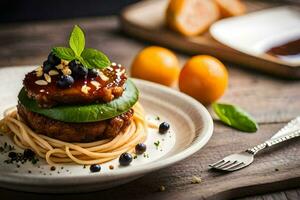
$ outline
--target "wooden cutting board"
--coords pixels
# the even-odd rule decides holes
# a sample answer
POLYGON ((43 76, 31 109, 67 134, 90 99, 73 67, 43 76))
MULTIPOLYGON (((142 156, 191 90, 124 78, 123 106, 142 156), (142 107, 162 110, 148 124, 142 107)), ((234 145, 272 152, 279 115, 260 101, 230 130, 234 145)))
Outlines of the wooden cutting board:
MULTIPOLYGON (((120 17, 121 26, 123 30, 132 36, 164 46, 182 51, 191 54, 207 54, 215 56, 226 61, 233 62, 241 65, 244 67, 250 68, 287 78, 293 78, 300 79, 300 67, 293 67, 280 63, 272 61, 272 57, 264 56, 256 57, 238 51, 224 45, 214 40, 208 32, 196 37, 184 37, 166 28, 164 23, 165 11, 168 1, 169 0, 148 0, 135 4, 124 9, 120 17)), ((280 5, 278 4, 250 0, 244 2, 246 3, 248 12, 251 12, 280 5)))

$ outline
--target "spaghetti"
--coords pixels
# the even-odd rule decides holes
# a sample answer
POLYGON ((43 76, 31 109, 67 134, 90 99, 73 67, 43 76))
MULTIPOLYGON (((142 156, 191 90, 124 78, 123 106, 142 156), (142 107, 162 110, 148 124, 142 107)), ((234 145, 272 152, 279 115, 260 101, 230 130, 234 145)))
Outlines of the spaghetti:
POLYGON ((23 149, 31 148, 38 156, 46 159, 47 163, 51 165, 62 163, 67 163, 72 162, 83 165, 100 164, 114 159, 124 152, 132 152, 137 144, 145 141, 147 136, 147 123, 145 119, 143 107, 137 102, 134 107, 134 116, 131 125, 123 132, 112 139, 106 139, 88 143, 74 143, 66 142, 48 137, 47 136, 35 133, 32 129, 27 126, 18 114, 16 108, 11 109, 4 114, 4 118, 3 120, 4 124, 13 135, 13 139, 16 145, 23 149))

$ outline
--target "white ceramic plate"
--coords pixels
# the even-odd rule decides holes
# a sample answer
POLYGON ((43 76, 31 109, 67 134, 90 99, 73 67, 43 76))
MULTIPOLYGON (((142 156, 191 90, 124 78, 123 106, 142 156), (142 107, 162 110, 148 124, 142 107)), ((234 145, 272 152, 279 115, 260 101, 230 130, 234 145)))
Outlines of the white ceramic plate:
MULTIPOLYGON (((213 24, 210 28, 211 35, 218 41, 232 48, 244 53, 254 56, 262 58, 265 51, 272 46, 280 45, 280 43, 300 38, 300 13, 299 8, 286 6, 282 7, 273 8, 251 13, 243 16, 235 17, 221 20, 213 24)), ((299 66, 300 62, 299 57, 283 61, 278 59, 271 60, 273 61, 291 66, 299 66)))
MULTIPOLYGON (((147 153, 149 157, 140 156, 136 159, 134 159, 131 165, 127 167, 120 167, 117 159, 102 165, 100 173, 91 173, 88 166, 85 168, 82 166, 71 164, 57 165, 55 171, 51 171, 45 161, 41 159, 37 164, 25 163, 18 168, 15 164, 8 164, 4 162, 8 157, 7 153, 0 153, 0 187, 3 187, 17 190, 37 192, 61 193, 91 191, 107 188, 126 183, 152 171, 166 167, 179 161, 191 155, 199 150, 207 143, 211 136, 213 131, 213 123, 211 117, 205 107, 192 98, 174 90, 160 85, 145 81, 135 79, 134 81, 140 91, 140 101, 146 110, 148 119, 158 124, 165 120, 171 124, 171 131, 161 136, 156 129, 151 129, 146 142, 147 146, 147 153), (153 143, 159 140, 160 144, 158 150, 153 143), (110 170, 108 165, 114 165, 114 169, 110 170), (156 116, 160 116, 160 120, 155 119, 156 116)), ((33 70, 33 66, 29 67, 8 67, 0 68, 0 78, 1 82, 0 89, 1 100, 0 109, 1 113, 9 107, 16 105, 18 92, 22 86, 22 80, 27 72, 33 70)), ((5 134, 0 137, 0 146, 3 146, 5 142, 13 144, 10 139, 5 134)), ((21 150, 16 147, 16 152, 21 150)))

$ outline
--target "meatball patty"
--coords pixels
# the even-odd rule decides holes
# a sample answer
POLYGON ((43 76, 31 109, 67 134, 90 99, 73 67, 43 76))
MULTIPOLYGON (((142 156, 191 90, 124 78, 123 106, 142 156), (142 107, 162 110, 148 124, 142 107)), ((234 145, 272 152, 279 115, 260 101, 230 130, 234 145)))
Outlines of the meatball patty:
MULTIPOLYGON (((74 83, 70 87, 66 88, 60 88, 57 83, 62 73, 68 70, 68 66, 64 66, 64 68, 60 70, 58 69, 50 70, 53 72, 43 73, 43 68, 38 69, 27 74, 26 75, 23 84, 27 93, 29 98, 35 99, 40 106, 47 108, 52 107, 59 104, 87 104, 95 102, 108 102, 112 100, 121 96, 124 90, 124 85, 127 79, 124 66, 120 66, 114 65, 99 71, 98 75, 94 76, 88 75, 87 77, 76 79, 74 83)), ((68 72, 72 73, 71 71, 68 72)))
POLYGON ((26 122, 26 124, 30 127, 37 133, 45 135, 49 137, 68 142, 90 142, 102 139, 114 138, 120 133, 126 129, 131 123, 134 111, 132 109, 120 115, 110 119, 102 121, 97 122, 83 123, 68 123, 52 119, 36 113, 32 112, 27 109, 21 104, 19 103, 17 107, 19 116, 26 122))

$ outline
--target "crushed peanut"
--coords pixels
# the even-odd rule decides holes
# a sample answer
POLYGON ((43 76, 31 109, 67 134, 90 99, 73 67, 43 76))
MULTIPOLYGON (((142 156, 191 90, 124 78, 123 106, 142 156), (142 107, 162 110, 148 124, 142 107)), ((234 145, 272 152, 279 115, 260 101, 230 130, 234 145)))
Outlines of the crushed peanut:
POLYGON ((51 83, 51 78, 46 72, 44 75, 45 80, 49 83, 51 83))
POLYGON ((116 66, 120 67, 123 65, 119 64, 116 66))
POLYGON ((61 64, 67 66, 69 63, 69 61, 65 60, 61 60, 61 64))
POLYGON ((91 88, 86 85, 83 85, 81 89, 81 92, 85 93, 83 94, 88 94, 88 93, 91 88))
POLYGON ((121 70, 123 71, 119 71, 115 74, 118 76, 120 76, 125 73, 125 69, 121 70))
POLYGON ((99 75, 102 80, 104 81, 108 81, 109 79, 107 76, 100 71, 99 70, 99 75))
POLYGON ((108 70, 113 71, 113 68, 111 67, 107 67, 108 70))
POLYGON ((43 86, 41 85, 46 85, 49 83, 47 81, 43 80, 39 80, 35 81, 35 84, 40 85, 43 86))
POLYGON ((59 74, 60 73, 56 70, 50 70, 49 73, 50 76, 54 76, 59 74))
POLYGON ((65 75, 69 75, 73 72, 67 67, 66 67, 62 69, 62 73, 65 75))
POLYGON ((165 192, 165 186, 161 185, 159 188, 159 191, 163 192, 164 190, 165 192))
POLYGON ((65 67, 61 64, 60 64, 55 67, 60 70, 61 70, 65 67))
POLYGON ((37 72, 40 71, 44 71, 43 70, 42 66, 40 66, 34 70, 37 72))
POLYGON ((96 81, 91 81, 91 84, 95 86, 96 88, 97 91, 100 87, 100 83, 96 81))
POLYGON ((113 66, 115 66, 118 65, 114 62, 110 64, 113 66))
POLYGON ((36 76, 39 77, 43 76, 43 71, 36 71, 36 76))
POLYGON ((197 184, 201 183, 202 179, 200 178, 202 177, 194 176, 193 175, 191 183, 193 184, 197 184))

